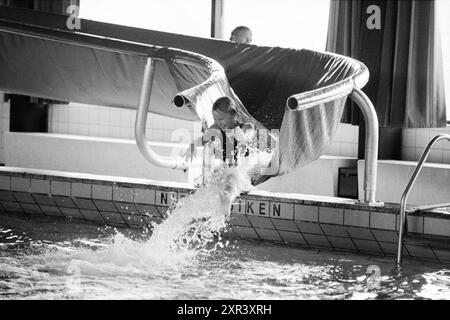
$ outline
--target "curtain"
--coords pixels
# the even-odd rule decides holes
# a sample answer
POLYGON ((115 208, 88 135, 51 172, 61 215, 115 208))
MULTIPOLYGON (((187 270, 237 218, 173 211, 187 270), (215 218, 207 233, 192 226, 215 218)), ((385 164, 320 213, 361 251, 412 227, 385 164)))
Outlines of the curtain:
POLYGON ((79 5, 80 0, 34 0, 34 10, 44 11, 47 12, 63 14, 68 15, 67 10, 67 8, 71 5, 79 5))
POLYGON ((71 5, 80 5, 80 0, 0 0, 0 5, 23 8, 53 13, 62 14, 68 15, 67 11, 67 7, 71 5))
MULTIPOLYGON (((374 104, 379 119, 380 127, 405 128, 446 127, 446 122, 442 52, 437 21, 435 15, 436 1, 373 1, 331 0, 330 17, 326 50, 355 58, 365 63, 371 72, 370 80, 364 90, 374 104), (366 21, 376 13, 367 10, 373 4, 380 9, 380 29, 369 29, 366 21)), ((359 124, 360 115, 355 111, 355 107, 348 106, 342 121, 359 124)))

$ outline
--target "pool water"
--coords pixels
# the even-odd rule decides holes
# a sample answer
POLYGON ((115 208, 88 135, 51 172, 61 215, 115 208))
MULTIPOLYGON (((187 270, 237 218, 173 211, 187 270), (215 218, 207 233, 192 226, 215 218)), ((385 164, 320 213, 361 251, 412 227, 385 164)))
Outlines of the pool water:
POLYGON ((193 194, 178 201, 168 210, 167 217, 162 223, 153 225, 150 229, 120 229, 79 222, 31 217, 31 215, 0 213, 0 298, 6 299, 306 299, 450 299, 450 271, 442 265, 419 262, 404 262, 404 275, 395 278, 391 272, 394 258, 369 257, 337 252, 320 251, 258 241, 236 240, 223 236, 227 229, 227 221, 231 202, 249 183, 248 167, 237 167, 226 171, 217 171, 210 184, 200 188, 193 194))
POLYGON ((393 258, 370 257, 337 252, 320 251, 256 241, 220 239, 216 237, 200 250, 182 249, 190 252, 191 256, 181 254, 183 259, 175 259, 170 254, 166 256, 152 240, 153 235, 141 230, 117 229, 90 224, 31 217, 25 215, 0 213, 0 299, 446 299, 450 298, 450 271, 441 265, 414 261, 405 261, 405 275, 399 278, 392 277, 393 258))

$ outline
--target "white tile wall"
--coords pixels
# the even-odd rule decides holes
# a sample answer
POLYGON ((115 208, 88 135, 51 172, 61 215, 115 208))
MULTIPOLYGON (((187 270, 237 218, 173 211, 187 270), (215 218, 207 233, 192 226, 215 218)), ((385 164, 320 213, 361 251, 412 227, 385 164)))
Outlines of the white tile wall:
MULTIPOLYGON (((136 110, 114 108, 74 103, 66 105, 52 105, 49 110, 49 132, 56 133, 114 138, 129 139, 134 139, 134 126, 136 110)), ((186 136, 182 132, 188 132, 190 137, 194 137, 194 130, 200 132, 200 123, 180 120, 153 114, 149 114, 146 127, 147 138, 152 141, 171 142, 175 141, 186 142, 186 136), (176 129, 183 129, 182 131, 176 129)), ((330 155, 353 157, 357 157, 358 143, 358 127, 347 124, 339 124, 332 142, 325 154, 330 155)))
MULTIPOLYGON (((52 105, 49 114, 49 131, 55 133, 71 134, 126 139, 134 139, 134 134, 135 110, 114 108, 74 103, 67 105, 52 105)), ((185 139, 180 131, 174 131, 177 129, 185 129, 193 138, 194 130, 199 131, 200 123, 180 120, 158 115, 150 114, 147 120, 146 130, 148 139, 154 141, 168 142, 175 141, 181 141, 185 139)), ((339 124, 332 142, 328 150, 325 154, 340 156, 357 157, 358 141, 358 127, 347 124, 339 124)))
POLYGON ((339 123, 332 141, 328 149, 325 153, 327 155, 341 156, 350 157, 357 157, 358 153, 358 142, 359 126, 354 126, 349 124, 339 123))
MULTIPOLYGON (((71 103, 67 105, 51 105, 49 113, 49 132, 56 133, 92 136, 112 138, 129 139, 134 139, 134 127, 136 110, 105 107, 75 103, 71 103)), ((175 119, 163 116, 153 114, 149 114, 147 121, 146 128, 147 138, 151 141, 159 141, 163 142, 180 141, 176 137, 175 129, 185 129, 193 139, 194 130, 199 130, 200 123, 175 119)), ((188 140, 186 136, 183 140, 188 140)))
MULTIPOLYGON (((403 142, 402 147, 402 159, 409 161, 418 161, 420 158, 427 145, 436 135, 443 134, 450 134, 450 126, 445 128, 436 128, 428 129, 430 128, 418 129, 407 129, 403 130, 402 137, 403 142)), ((430 152, 427 162, 450 164, 450 142, 443 140, 434 145, 430 152)))
MULTIPOLYGON (((49 110, 49 131, 55 133, 71 134, 126 139, 134 139, 134 132, 135 110, 104 107, 74 103, 67 105, 52 105, 49 110)), ((150 114, 146 124, 148 140, 165 142, 178 141, 182 139, 177 129, 185 129, 193 138, 194 130, 201 128, 199 123, 180 120, 158 115, 150 114)), ((429 141, 438 134, 450 134, 450 127, 435 129, 403 129, 402 160, 418 161, 429 141)), ((357 157, 358 147, 358 126, 340 123, 331 143, 325 154, 338 156, 357 157)), ((3 102, 3 93, 0 92, 0 163, 3 163, 3 133, 9 131, 9 115, 10 109, 9 102, 3 102)), ((450 164, 450 142, 442 141, 435 145, 429 155, 428 162, 450 164)))
MULTIPOLYGON (((402 139, 402 160, 411 161, 418 161, 426 147, 433 137, 439 134, 450 134, 450 126, 445 128, 440 128, 408 129, 403 130, 402 139)), ((329 155, 342 156, 357 157, 358 149, 358 126, 353 126, 349 124, 345 124, 339 123, 336 133, 331 144, 325 154, 329 155)), ((426 162, 450 164, 450 142, 443 140, 434 145, 426 162)))
POLYGON ((8 132, 9 130, 10 105, 10 103, 8 102, 4 103, 4 93, 0 91, 0 163, 4 163, 4 132, 8 132))

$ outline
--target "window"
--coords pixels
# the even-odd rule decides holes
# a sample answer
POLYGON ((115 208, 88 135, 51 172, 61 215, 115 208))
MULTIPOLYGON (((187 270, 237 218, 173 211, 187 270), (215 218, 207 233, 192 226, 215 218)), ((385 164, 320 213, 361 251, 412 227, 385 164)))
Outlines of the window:
POLYGON ((441 38, 442 54, 444 71, 444 75, 445 97, 447 110, 446 112, 447 120, 450 121, 450 37, 448 37, 448 32, 450 29, 450 1, 446 0, 437 0, 437 16, 441 38))
POLYGON ((252 32, 253 44, 260 45, 285 47, 288 48, 304 48, 321 51, 325 51, 329 14, 329 10, 330 0, 311 0, 307 1, 291 0, 273 1, 275 0, 224 0, 224 38, 228 40, 232 30, 237 26, 243 25, 251 28, 252 32))
MULTIPOLYGON (((330 0, 311 0, 307 1, 291 0, 276 1, 272 0, 224 0, 224 30, 224 39, 228 41, 231 31, 237 26, 242 25, 249 26, 253 32, 253 43, 259 45, 299 48, 306 48, 314 50, 324 50, 326 41, 330 0)), ((129 26, 203 37, 210 37, 211 21, 211 0, 129 0, 125 1, 117 0, 80 0, 80 17, 93 20, 129 26)))
POLYGON ((194 36, 203 37, 210 37, 211 13, 211 0, 132 0, 80 0, 80 17, 86 19, 129 26, 194 36))

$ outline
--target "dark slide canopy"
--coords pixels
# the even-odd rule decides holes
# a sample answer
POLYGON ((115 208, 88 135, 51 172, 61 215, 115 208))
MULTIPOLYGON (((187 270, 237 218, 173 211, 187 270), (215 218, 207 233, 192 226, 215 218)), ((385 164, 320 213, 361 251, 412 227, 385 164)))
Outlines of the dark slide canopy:
POLYGON ((212 100, 223 95, 231 95, 239 102, 241 115, 248 119, 252 118, 267 129, 280 129, 279 157, 280 169, 279 174, 286 173, 319 157, 327 146, 340 119, 345 100, 354 88, 361 88, 368 80, 367 68, 356 60, 337 55, 312 51, 238 44, 219 40, 194 37, 103 23, 81 19, 80 30, 69 30, 66 25, 67 16, 0 6, 0 90, 46 98, 115 107, 136 108, 142 84, 143 70, 148 57, 156 59, 156 71, 150 104, 150 112, 187 120, 207 120, 210 124, 212 100), (190 100, 187 107, 178 108, 173 105, 174 98, 181 95, 190 100), (304 102, 313 103, 315 108, 300 110, 304 102), (287 100, 291 109, 299 108, 293 111, 286 108, 287 100))

